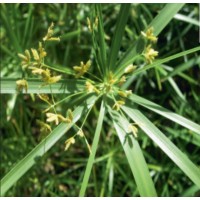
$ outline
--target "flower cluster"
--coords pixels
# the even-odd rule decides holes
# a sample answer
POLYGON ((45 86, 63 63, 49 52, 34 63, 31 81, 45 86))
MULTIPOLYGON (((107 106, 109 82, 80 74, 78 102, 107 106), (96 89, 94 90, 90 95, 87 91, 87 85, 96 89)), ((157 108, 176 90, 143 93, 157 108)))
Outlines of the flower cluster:
POLYGON ((150 64, 152 64, 154 59, 155 59, 156 56, 158 56, 158 51, 156 51, 152 48, 152 44, 150 43, 156 43, 158 38, 153 34, 153 29, 154 31, 153 27, 150 27, 150 28, 146 30, 148 31, 144 32, 142 30, 141 34, 147 39, 148 42, 149 40, 150 45, 149 43, 145 50, 143 54, 145 58, 147 63, 150 64))
POLYGON ((40 129, 39 128, 40 132, 39 140, 43 139, 43 138, 49 134, 52 130, 50 125, 40 120, 38 120, 35 122, 39 125, 40 129))
POLYGON ((87 81, 86 82, 85 84, 86 90, 89 94, 90 93, 95 92, 97 94, 101 93, 100 92, 91 82, 87 81))
POLYGON ((153 42, 157 42, 157 38, 158 39, 155 35, 154 37, 153 31, 154 31, 153 27, 150 27, 149 30, 148 28, 146 32, 141 31, 141 34, 149 40, 153 42))
POLYGON ((61 122, 70 123, 72 123, 73 119, 73 114, 70 108, 67 112, 67 117, 63 117, 61 114, 47 113, 46 114, 47 118, 47 122, 55 122, 56 126, 57 125, 61 122))
POLYGON ((24 88, 26 93, 28 89, 28 83, 25 79, 21 79, 21 80, 16 81, 17 89, 17 91, 21 92, 24 88))
POLYGON ((137 138, 138 128, 134 125, 136 124, 129 124, 128 129, 128 131, 126 132, 131 133, 133 134, 135 138, 137 138))
POLYGON ((92 31, 95 30, 98 26, 98 18, 97 16, 92 24, 91 20, 87 17, 87 25, 90 32, 94 32, 92 31))
POLYGON ((123 100, 119 100, 117 101, 116 101, 112 108, 113 109, 119 111, 122 105, 126 104, 125 103, 123 100))
POLYGON ((71 137, 65 141, 65 150, 68 150, 71 145, 75 143, 75 138, 73 137, 71 137))
POLYGON ((41 75, 41 79, 44 81, 44 85, 48 84, 52 84, 57 82, 61 79, 61 75, 56 76, 52 76, 51 73, 52 72, 48 69, 44 69, 36 67, 30 67, 28 68, 32 70, 32 74, 37 75, 41 75))
MULTIPOLYGON (((108 94, 113 97, 114 103, 112 107, 113 110, 120 111, 121 107, 125 104, 127 98, 132 94, 132 90, 124 90, 120 88, 125 82, 128 76, 136 70, 137 66, 132 64, 128 65, 124 70, 121 76, 118 77, 111 71, 106 72, 103 82, 97 83, 85 77, 84 78, 85 74, 89 74, 99 80, 100 79, 93 74, 89 73, 91 66, 91 60, 88 60, 85 64, 82 60, 79 66, 73 66, 75 78, 81 78, 85 79, 85 93, 93 93, 99 96, 108 94)), ((33 75, 39 76, 44 83, 42 86, 52 84, 57 82, 61 79, 61 75, 54 76, 52 72, 50 66, 46 65, 44 61, 47 53, 44 47, 45 42, 50 41, 60 41, 60 38, 56 37, 53 37, 54 31, 54 24, 52 23, 48 29, 46 34, 43 38, 42 42, 39 42, 38 48, 32 48, 29 50, 25 50, 24 54, 18 54, 22 61, 21 60, 22 70, 30 70, 33 75)), ((40 121, 42 120, 37 120, 37 123, 40 127, 40 132, 45 134, 45 135, 51 132, 51 127, 48 123, 57 125, 61 123, 73 124, 78 130, 76 134, 65 141, 65 150, 68 150, 71 145, 75 144, 75 138, 77 137, 84 138, 90 153, 91 151, 90 146, 88 143, 83 130, 73 123, 74 118, 71 109, 68 109, 66 116, 64 116, 56 111, 55 106, 60 103, 55 103, 52 93, 51 96, 51 100, 47 95, 43 94, 39 94, 38 97, 43 101, 47 103, 49 107, 43 111, 46 115, 46 122, 40 121), (52 108, 54 112, 50 111, 52 108)), ((153 28, 151 27, 145 32, 141 32, 142 36, 147 39, 147 45, 142 55, 143 55, 149 65, 154 61, 155 57, 158 56, 158 52, 152 48, 152 44, 157 42, 157 37, 153 33, 153 28)), ((25 89, 27 93, 28 87, 28 82, 24 79, 16 81, 18 91, 25 89)), ((97 16, 93 23, 87 18, 88 29, 93 33, 98 27, 98 18, 97 16)), ((134 124, 129 124, 127 132, 130 133, 131 131, 136 138, 138 130, 134 124)))
POLYGON ((53 27, 54 29, 54 23, 52 23, 48 29, 47 33, 45 37, 43 39, 44 43, 46 41, 60 41, 60 38, 58 37, 52 37, 54 33, 53 27))
POLYGON ((137 67, 136 65, 131 64, 127 66, 124 71, 124 74, 128 74, 133 72, 137 67))
POLYGON ((154 50, 151 46, 152 45, 148 45, 145 50, 144 56, 146 59, 147 63, 152 64, 152 63, 156 56, 158 56, 158 52, 154 50))
MULTIPOLYGON (((51 72, 47 67, 49 67, 44 63, 44 59, 47 55, 47 52, 46 52, 42 42, 39 42, 39 44, 38 49, 32 48, 29 50, 25 50, 24 54, 19 53, 18 55, 21 60, 22 69, 25 70, 27 69, 31 71, 33 75, 39 75, 44 83, 43 85, 53 84, 54 83, 58 82, 61 78, 61 76, 53 76, 51 72)), ((56 41, 60 41, 60 39, 55 37, 52 37, 53 33, 53 22, 50 27, 49 27, 46 35, 43 39, 44 42, 53 40, 56 41)), ((20 80, 19 79, 16 83, 17 85, 17 89, 24 87, 26 90, 27 92, 28 85, 27 81, 24 79, 20 80)))
POLYGON ((88 149, 89 153, 91 153, 91 148, 88 142, 82 129, 80 128, 79 127, 77 133, 65 141, 65 151, 68 150, 71 145, 75 144, 76 139, 75 141, 75 139, 77 136, 81 138, 84 138, 88 149))
POLYGON ((74 69, 76 73, 75 77, 78 78, 82 76, 87 72, 89 71, 87 70, 89 70, 91 65, 91 61, 89 59, 86 63, 85 65, 84 62, 81 61, 80 64, 80 66, 74 66, 73 69, 74 69))
POLYGON ((31 56, 29 50, 25 50, 25 54, 24 55, 19 53, 18 56, 22 59, 21 63, 23 70, 27 68, 30 64, 31 60, 31 56))
MULTIPOLYGON (((23 70, 30 70, 33 75, 39 76, 44 83, 42 86, 52 84, 57 82, 61 79, 61 75, 56 76, 52 75, 51 68, 44 63, 44 60, 47 55, 47 53, 44 47, 44 43, 48 41, 60 41, 60 38, 52 36, 54 32, 53 29, 54 25, 53 22, 48 29, 47 33, 45 37, 43 37, 43 42, 39 42, 39 46, 38 49, 32 48, 29 50, 25 50, 24 54, 18 54, 22 61, 21 64, 23 70)), ((51 126, 47 123, 53 123, 57 125, 62 122, 68 124, 73 123, 73 114, 70 108, 69 110, 68 108, 66 116, 56 112, 55 107, 57 104, 54 100, 52 93, 51 96, 52 98, 51 101, 47 94, 38 94, 38 97, 43 101, 47 103, 49 107, 42 112, 46 114, 46 123, 40 120, 36 120, 39 127, 40 133, 39 139, 43 139, 48 134, 52 131, 51 126), (51 108, 55 112, 50 111, 51 108)), ((76 73, 74 77, 78 78, 82 76, 90 70, 91 63, 90 59, 85 63, 81 62, 79 66, 73 66, 76 73)), ((72 137, 66 140, 65 145, 65 150, 67 150, 71 145, 75 143, 75 137, 78 136, 85 139, 89 152, 91 152, 90 146, 81 128, 78 128, 78 132, 72 137)), ((24 79, 16 81, 18 91, 25 89, 27 93, 28 87, 28 82, 24 79)), ((87 80, 85 86, 88 93, 95 92, 99 94, 100 91, 90 82, 87 80)), ((74 124, 75 128, 78 126, 74 124)))

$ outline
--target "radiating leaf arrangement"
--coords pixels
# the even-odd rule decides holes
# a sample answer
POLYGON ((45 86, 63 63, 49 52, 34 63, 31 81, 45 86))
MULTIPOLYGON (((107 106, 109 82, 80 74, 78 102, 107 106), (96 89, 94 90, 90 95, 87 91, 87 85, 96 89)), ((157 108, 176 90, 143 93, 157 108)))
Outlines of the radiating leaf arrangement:
MULTIPOLYGON (((128 81, 132 76, 136 77, 146 71, 161 65, 177 58, 199 51, 200 46, 159 60, 159 49, 155 48, 159 33, 164 29, 174 16, 183 6, 183 4, 169 4, 165 6, 146 28, 146 30, 141 30, 140 34, 137 38, 123 54, 119 54, 122 40, 124 36, 125 29, 130 13, 130 4, 122 4, 117 19, 114 34, 112 38, 111 46, 109 47, 105 39, 106 34, 104 30, 104 15, 100 4, 91 5, 91 15, 86 19, 89 33, 91 34, 93 59, 86 58, 68 71, 49 66, 45 64, 45 58, 48 54, 45 46, 48 41, 58 42, 62 42, 62 38, 54 37, 54 24, 51 24, 46 34, 43 39, 39 44, 38 49, 32 48, 29 50, 25 50, 24 54, 18 53, 21 60, 23 75, 22 79, 14 78, 1 78, 1 93, 6 94, 22 93, 25 94, 38 94, 39 99, 45 102, 47 107, 43 112, 46 116, 46 120, 38 119, 38 126, 41 126, 40 131, 47 133, 41 142, 26 156, 11 169, 1 180, 1 195, 4 196, 9 189, 35 164, 35 159, 44 155, 72 126, 77 130, 76 134, 66 139, 65 146, 65 150, 70 151, 70 146, 76 142, 76 138, 79 137, 83 139, 89 151, 89 155, 80 191, 79 196, 86 196, 87 189, 98 146, 99 140, 105 117, 111 117, 112 125, 116 132, 133 175, 140 196, 158 196, 145 159, 141 145, 138 141, 138 129, 142 130, 190 179, 200 189, 200 169, 174 144, 170 140, 157 126, 140 111, 140 106, 158 114, 194 132, 199 138, 200 130, 200 126, 192 121, 172 112, 153 102, 137 95, 131 90, 126 90, 128 81), (94 105, 98 106, 100 101, 99 115, 92 143, 90 145, 83 131, 84 124, 94 105), (67 100, 69 109, 66 110, 66 115, 62 115, 56 110, 56 106, 66 102, 67 100), (56 94, 67 94, 63 100, 56 102, 54 96, 56 94), (77 126, 77 120, 84 119, 81 126, 77 126), (138 59, 143 61, 141 65, 135 65, 138 59), (68 79, 63 78, 65 74, 69 75, 68 79)), ((166 78, 171 75, 166 73, 166 78)))

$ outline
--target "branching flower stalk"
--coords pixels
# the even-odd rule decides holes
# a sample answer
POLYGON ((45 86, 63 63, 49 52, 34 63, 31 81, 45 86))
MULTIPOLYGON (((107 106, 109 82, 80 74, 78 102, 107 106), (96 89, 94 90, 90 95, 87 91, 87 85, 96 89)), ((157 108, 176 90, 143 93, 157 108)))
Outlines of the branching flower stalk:
MULTIPOLYGON (((85 85, 85 93, 94 93, 100 97, 100 96, 104 95, 112 97, 114 101, 112 108, 113 109, 121 112, 121 106, 125 105, 126 99, 128 96, 132 94, 132 90, 122 90, 121 87, 125 82, 128 76, 133 73, 137 66, 133 64, 128 65, 124 70, 124 72, 119 78, 115 77, 112 71, 105 73, 107 77, 102 79, 95 76, 89 72, 93 61, 89 60, 85 64, 82 60, 79 66, 74 66, 73 68, 75 73, 74 77, 77 79, 81 78, 86 80, 85 85), (86 77, 88 74, 91 78, 86 77)), ((50 89, 52 92, 51 84, 57 83, 61 79, 62 75, 52 76, 51 67, 48 67, 44 62, 44 58, 48 55, 44 47, 44 43, 48 41, 60 41, 60 38, 56 37, 53 37, 53 31, 54 26, 53 22, 48 29, 47 34, 43 38, 43 42, 39 42, 39 46, 38 49, 31 48, 31 50, 25 50, 25 54, 18 54, 22 61, 22 68, 25 70, 30 70, 33 75, 39 76, 44 83, 40 86, 49 85, 50 89)), ((50 106, 42 112, 46 114, 47 119, 45 120, 49 123, 53 122, 57 125, 62 122, 66 123, 70 123, 74 120, 70 108, 67 112, 67 116, 65 117, 62 115, 57 113, 55 106, 76 95, 84 93, 84 91, 80 92, 81 93, 71 95, 58 102, 55 102, 54 97, 51 91, 51 102, 48 96, 41 94, 37 96, 50 106), (54 113, 48 111, 53 107, 54 113)), ((140 33, 149 41, 147 46, 142 55, 145 57, 147 63, 152 63, 155 58, 159 53, 151 47, 151 43, 155 43, 157 39, 153 34, 153 28, 151 27, 145 32, 140 33)), ((74 136, 66 140, 65 147, 66 151, 71 145, 75 143, 75 137, 78 135, 84 138, 90 152, 90 146, 82 130, 83 123, 74 136)), ((93 23, 88 17, 87 20, 88 28, 92 35, 93 44, 95 44, 97 38, 95 33, 98 29, 98 17, 96 17, 93 23)), ((27 92, 28 88, 28 82, 24 79, 16 81, 18 90, 22 90, 24 88, 27 92)), ((52 130, 45 122, 39 121, 38 122, 41 127, 39 130, 45 133, 52 130)), ((134 125, 130 125, 128 132, 132 132, 135 137, 137 137, 137 129, 134 125)), ((89 111, 84 121, 84 123, 89 113, 89 111)))
MULTIPOLYGON (((111 71, 109 72, 106 80, 101 83, 95 82, 94 80, 86 78, 85 89, 87 93, 95 93, 100 96, 103 95, 110 95, 114 98, 114 103, 112 107, 114 110, 119 111, 121 106, 125 104, 125 99, 133 92, 130 90, 126 91, 121 89, 120 88, 126 80, 127 75, 132 73, 138 66, 132 64, 127 66, 124 70, 124 72, 120 78, 116 78, 111 71), (115 96, 118 97, 119 101, 115 99, 115 96)), ((44 68, 45 64, 44 59, 47 55, 46 51, 41 42, 39 42, 38 50, 31 48, 32 55, 33 57, 33 61, 29 50, 25 50, 25 54, 18 54, 22 61, 22 68, 25 69, 31 70, 32 74, 40 76, 43 82, 42 86, 47 85, 53 84, 57 82, 61 79, 61 75, 56 76, 52 76, 49 68, 44 68)), ((54 107, 59 104, 70 97, 65 98, 57 103, 55 101, 52 93, 51 92, 52 102, 50 104, 49 98, 44 95, 38 95, 40 99, 46 102, 50 107, 43 111, 46 112, 47 122, 54 122, 57 126, 60 122, 71 123, 72 119, 65 117, 60 114, 58 114, 54 107), (47 112, 52 108, 54 109, 54 113, 47 112)), ((80 64, 80 66, 74 66, 73 68, 75 72, 75 78, 85 78, 85 73, 90 74, 89 72, 92 63, 90 59, 84 64, 83 60, 80 64)), ((151 44, 149 44, 143 54, 148 64, 149 63, 153 63, 154 58, 159 54, 151 48, 151 44)), ((94 32, 98 27, 98 17, 96 17, 94 23, 87 17, 88 30, 92 33, 93 37, 93 43, 95 43, 94 32)), ((52 41, 60 41, 60 38, 53 37, 53 29, 54 25, 52 23, 47 32, 46 36, 43 38, 43 42, 52 41)), ((151 42, 156 43, 157 39, 153 34, 153 28, 151 27, 145 32, 140 33, 151 42)), ((18 80, 17 83, 18 90, 22 90, 24 87, 27 92, 28 86, 27 80, 18 80)), ((68 149, 70 145, 75 143, 75 140, 70 139, 66 141, 66 149, 68 149)), ((134 126, 130 126, 135 136, 137 131, 134 128, 134 126)), ((78 133, 82 133, 82 129, 81 127, 78 133)), ((45 122, 43 125, 45 129, 45 122)), ((48 127, 46 130, 50 130, 48 127)), ((42 125, 42 123, 39 124, 42 125)))

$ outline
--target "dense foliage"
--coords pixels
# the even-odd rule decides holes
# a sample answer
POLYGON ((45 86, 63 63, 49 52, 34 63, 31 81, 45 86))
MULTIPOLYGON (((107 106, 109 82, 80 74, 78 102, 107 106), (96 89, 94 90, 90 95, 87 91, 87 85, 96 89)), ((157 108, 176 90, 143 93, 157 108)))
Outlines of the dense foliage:
POLYGON ((0 20, 1 78, 1 90, 6 94, 1 94, 1 180, 8 173, 12 169, 17 170, 14 166, 36 147, 40 147, 41 156, 32 157, 31 166, 26 168, 25 164, 18 170, 29 170, 24 174, 20 175, 5 194, 7 196, 76 196, 80 195, 95 196, 152 196, 156 195, 161 196, 199 196, 200 181, 198 176, 200 163, 200 114, 200 64, 198 36, 198 4, 187 4, 171 11, 163 10, 166 4, 133 4, 129 5, 109 4, 98 5, 88 4, 1 4, 0 20), (38 42, 43 40, 52 22, 54 23, 54 37, 60 37, 60 42, 56 41, 45 42, 42 50, 46 66, 50 66, 51 76, 44 75, 45 71, 34 73, 33 68, 28 70, 21 66, 22 58, 18 54, 24 55, 24 50, 29 49, 33 61, 31 65, 39 68, 41 63, 35 57, 32 49, 38 49, 38 42), (49 103, 36 94, 48 91, 60 90, 59 81, 64 84, 66 79, 66 89, 49 96, 54 103, 63 100, 55 109, 66 118, 59 117, 61 124, 51 122, 51 129, 46 126, 47 132, 40 125, 53 115, 43 113, 49 103), (147 49, 149 44, 145 34, 149 24, 151 24, 155 35, 158 39, 157 43, 151 41, 151 47, 155 49, 153 59, 149 58, 147 49), (135 174, 139 167, 150 174, 146 181, 151 189, 145 193, 140 187, 140 175, 135 174), (133 63, 137 67, 126 76, 127 80, 121 88, 117 88, 122 77, 121 72, 133 63), (33 90, 32 94, 21 93, 15 81, 24 78, 28 80, 27 90, 33 90), (78 113, 83 114, 67 133, 66 120, 74 109, 73 117, 78 119, 78 113), (38 90, 38 77, 38 73, 42 74, 42 79, 47 85, 38 90), (171 141, 180 151, 188 157, 191 163, 173 147, 170 152, 164 148, 170 148, 171 141), (88 106, 94 99, 96 102, 87 113, 82 103, 88 101, 88 106), (128 64, 120 60, 130 47, 134 50, 127 56, 128 64), (131 120, 133 134, 128 133, 122 134, 125 130, 122 124, 128 127, 131 120), (73 96, 69 99, 65 99, 71 91, 80 92, 80 96, 73 96), (48 134, 48 129, 53 130, 54 136, 48 140, 44 140, 48 134), (75 136, 76 141, 70 140, 70 148, 69 141, 77 132, 84 130, 84 138, 80 132, 75 136), (127 97, 126 93, 131 90, 133 94, 125 101, 121 96, 127 97), (89 182, 87 184, 87 173, 90 173, 90 163, 92 167, 89 182), (119 140, 120 132, 128 141, 119 140), (105 95, 114 91, 120 96, 105 95), (178 115, 174 115, 163 109, 163 107, 172 111, 178 115), (160 13, 160 21, 152 21, 160 13), (134 170, 135 163, 142 163, 138 168, 134 170), (50 140, 56 139, 55 143, 51 148, 50 140), (155 140, 151 139, 153 132, 157 134, 155 140), (180 160, 173 159, 173 155, 180 156, 180 160), (153 125, 157 126, 163 134, 163 138, 160 133, 153 125), (122 71, 117 72, 116 66, 121 67, 122 71), (136 152, 132 151, 133 146, 138 148, 136 152), (48 88, 50 81, 55 84, 48 88), (90 73, 82 77, 90 68, 90 73), (192 121, 183 121, 186 117, 192 121), (161 11, 168 14, 162 16, 161 11), (101 91, 103 96, 97 97, 101 91), (136 59, 134 54, 140 54, 136 59), (114 74, 119 79, 117 83, 114 74), (97 148, 96 156, 93 151, 97 148), (83 187, 87 187, 86 194, 83 187), (170 140, 165 141, 164 136, 170 140), (97 80, 103 79, 102 83, 97 80), (154 141, 159 138, 158 143, 154 141), (144 157, 146 161, 140 160, 144 157), (141 38, 142 43, 138 42, 141 38))

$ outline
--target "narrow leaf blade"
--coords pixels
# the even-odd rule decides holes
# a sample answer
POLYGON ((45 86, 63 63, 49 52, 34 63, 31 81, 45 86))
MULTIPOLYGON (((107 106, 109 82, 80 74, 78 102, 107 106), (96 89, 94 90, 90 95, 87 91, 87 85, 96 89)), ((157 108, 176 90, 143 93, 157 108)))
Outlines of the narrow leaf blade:
POLYGON ((176 14, 184 5, 184 3, 174 3, 172 4, 166 4, 166 5, 159 13, 149 25, 149 27, 154 27, 154 32, 155 36, 159 35, 159 34, 173 18, 176 14))
POLYGON ((155 188, 151 177, 150 176, 146 161, 143 155, 142 151, 138 142, 133 136, 134 135, 128 135, 126 132, 125 127, 128 127, 129 122, 125 118, 121 116, 115 111, 115 112, 110 109, 109 110, 110 114, 113 120, 114 126, 115 128, 125 153, 128 160, 129 165, 131 169, 137 185, 139 190, 140 196, 147 197, 153 197, 157 196, 155 188))
POLYGON ((106 67, 107 61, 106 47, 105 36, 104 28, 103 24, 102 11, 101 4, 96 4, 97 12, 98 17, 99 15, 98 31, 98 33, 97 33, 99 37, 99 44, 100 48, 99 49, 100 51, 100 55, 102 66, 99 67, 101 67, 103 72, 105 73, 107 69, 106 67))
POLYGON ((102 128, 103 120, 105 112, 105 108, 104 101, 102 101, 101 108, 100 107, 100 112, 94 137, 91 151, 87 164, 85 172, 79 195, 79 197, 84 197, 85 195, 86 190, 88 183, 94 161, 98 145, 100 136, 101 128, 102 128))
POLYGON ((121 107, 127 115, 138 124, 143 131, 162 149, 165 153, 191 180, 200 188, 200 170, 194 163, 190 161, 188 157, 175 146, 158 128, 149 120, 138 110, 125 106, 121 107))
POLYGON ((170 120, 175 122, 181 125, 182 126, 187 128, 193 131, 198 134, 200 134, 200 125, 197 124, 177 114, 172 112, 165 108, 164 108, 161 106, 137 95, 136 94, 132 94, 130 97, 131 100, 136 103, 159 114, 169 119, 170 120))
MULTIPOLYGON (((50 88, 50 85, 43 86, 41 85, 45 83, 38 79, 27 79, 28 83, 28 87, 27 94, 36 93, 41 93, 46 94, 55 93, 59 94, 60 93, 64 93, 68 94, 82 91, 84 88, 85 82, 81 80, 71 79, 62 80, 57 83, 52 84, 50 88)), ((1 86, 1 93, 4 94, 13 94, 17 93, 17 89, 16 84, 17 79, 15 78, 1 78, 0 82, 1 86)), ((23 89, 22 93, 26 93, 23 89)))
POLYGON ((121 4, 120 12, 119 13, 117 22, 114 34, 110 51, 109 62, 108 66, 111 71, 115 66, 116 61, 118 56, 118 53, 120 48, 123 35, 128 18, 129 14, 130 6, 130 4, 121 4))
POLYGON ((133 74, 136 75, 147 70, 155 67, 164 63, 166 63, 170 61, 186 55, 199 51, 200 51, 200 47, 198 45, 197 47, 181 52, 165 58, 157 60, 151 64, 149 64, 142 68, 140 68, 136 70, 135 70, 133 74))

